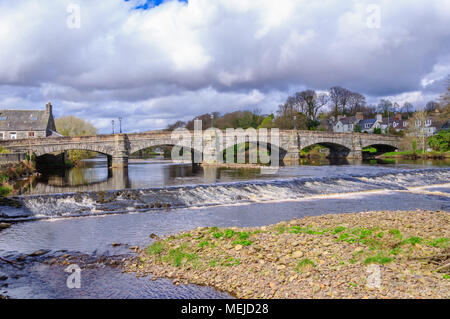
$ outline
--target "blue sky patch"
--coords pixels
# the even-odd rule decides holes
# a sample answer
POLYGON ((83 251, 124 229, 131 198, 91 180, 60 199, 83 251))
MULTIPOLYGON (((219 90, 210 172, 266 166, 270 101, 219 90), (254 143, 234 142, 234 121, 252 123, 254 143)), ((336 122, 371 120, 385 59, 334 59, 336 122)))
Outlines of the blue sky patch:
MULTIPOLYGON (((146 0, 145 3, 139 5, 135 7, 135 9, 140 10, 147 10, 153 8, 162 4, 163 3, 169 1, 167 0, 146 0)), ((177 0, 175 1, 186 3, 188 3, 188 0, 177 0)), ((123 1, 127 2, 130 0, 125 0, 123 1)))

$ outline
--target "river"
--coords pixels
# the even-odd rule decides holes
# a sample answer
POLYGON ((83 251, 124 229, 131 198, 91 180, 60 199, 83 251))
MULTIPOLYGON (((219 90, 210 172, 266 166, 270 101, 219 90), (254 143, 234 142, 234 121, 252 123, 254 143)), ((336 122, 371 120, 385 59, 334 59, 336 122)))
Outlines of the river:
POLYGON ((211 288, 188 285, 175 286, 167 279, 138 278, 97 261, 82 269, 82 288, 69 290, 66 285, 67 274, 62 266, 48 265, 43 261, 68 253, 95 259, 105 255, 120 258, 131 254, 130 246, 145 246, 153 241, 148 234, 165 235, 202 226, 262 226, 302 216, 329 213, 361 212, 371 210, 403 210, 422 209, 450 211, 450 163, 441 161, 335 162, 324 160, 303 161, 300 165, 282 167, 278 170, 262 169, 238 169, 207 167, 194 170, 188 165, 176 164, 161 160, 131 160, 128 170, 108 170, 105 159, 86 160, 85 165, 62 172, 49 172, 20 189, 21 194, 13 198, 14 205, 0 207, 0 221, 21 221, 0 232, 0 256, 9 260, 19 260, 23 266, 0 263, 0 294, 18 298, 230 298, 225 294, 211 288), (49 250, 45 255, 34 257, 27 255, 41 249, 49 250))

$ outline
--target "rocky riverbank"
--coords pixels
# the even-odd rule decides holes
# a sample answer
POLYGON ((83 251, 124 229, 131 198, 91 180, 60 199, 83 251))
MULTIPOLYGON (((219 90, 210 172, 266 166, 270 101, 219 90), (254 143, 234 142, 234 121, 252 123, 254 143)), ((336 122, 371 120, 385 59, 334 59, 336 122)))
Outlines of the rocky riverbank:
POLYGON ((152 276, 153 280, 160 277, 173 278, 174 284, 189 283, 212 286, 239 298, 450 298, 450 270, 449 266, 450 244, 450 213, 437 211, 396 211, 392 212, 371 212, 352 214, 326 215, 302 218, 270 226, 254 228, 200 228, 164 238, 155 238, 154 244, 141 250, 138 257, 129 259, 123 263, 124 271, 133 272, 138 276, 152 276))

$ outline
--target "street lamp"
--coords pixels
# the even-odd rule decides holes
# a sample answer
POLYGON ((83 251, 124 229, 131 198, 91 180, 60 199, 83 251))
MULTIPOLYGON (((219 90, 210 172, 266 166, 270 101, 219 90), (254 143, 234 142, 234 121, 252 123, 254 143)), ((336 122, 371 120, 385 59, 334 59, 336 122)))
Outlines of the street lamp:
POLYGON ((120 134, 122 134, 122 128, 121 123, 122 121, 122 117, 119 117, 119 122, 120 130, 120 134))
POLYGON ((296 130, 296 116, 295 114, 293 118, 294 120, 294 130, 296 130))
POLYGON ((387 136, 390 136, 390 112, 389 105, 387 105, 388 116, 387 131, 387 136))
POLYGON ((211 118, 211 128, 213 128, 213 121, 214 115, 212 112, 210 116, 211 118))
POLYGON ((115 134, 114 125, 114 120, 111 121, 112 125, 112 134, 115 134))

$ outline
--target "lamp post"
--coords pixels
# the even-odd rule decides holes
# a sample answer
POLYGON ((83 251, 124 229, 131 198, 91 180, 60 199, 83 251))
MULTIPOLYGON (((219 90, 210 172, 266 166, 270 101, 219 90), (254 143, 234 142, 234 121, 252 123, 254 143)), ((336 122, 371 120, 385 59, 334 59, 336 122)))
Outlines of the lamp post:
POLYGON ((112 125, 112 134, 115 134, 114 125, 114 120, 111 121, 112 125))
POLYGON ((390 136, 390 112, 389 105, 387 106, 388 116, 387 131, 387 136, 390 136))
POLYGON ((122 128, 121 124, 122 120, 122 117, 117 118, 119 119, 120 133, 121 135, 122 133, 122 128))
POLYGON ((214 115, 212 112, 210 116, 211 118, 211 128, 213 128, 213 121, 214 115))
POLYGON ((293 122, 294 126, 294 130, 296 130, 296 115, 295 114, 293 118, 294 120, 294 124, 293 122))

